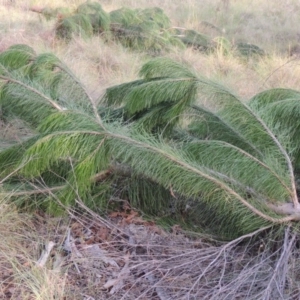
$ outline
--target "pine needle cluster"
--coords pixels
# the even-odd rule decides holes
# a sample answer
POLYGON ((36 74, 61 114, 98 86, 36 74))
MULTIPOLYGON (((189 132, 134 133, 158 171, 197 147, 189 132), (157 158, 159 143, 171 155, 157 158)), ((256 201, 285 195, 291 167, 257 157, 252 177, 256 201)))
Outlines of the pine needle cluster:
POLYGON ((168 51, 174 46, 180 48, 191 47, 205 53, 209 53, 215 51, 220 51, 224 54, 233 53, 239 56, 246 57, 261 56, 265 55, 264 50, 255 45, 248 43, 233 43, 223 35, 221 30, 212 24, 206 22, 206 26, 210 26, 215 28, 218 34, 216 37, 206 35, 193 29, 171 26, 171 21, 161 8, 157 7, 142 9, 133 9, 125 7, 107 13, 98 2, 87 1, 77 7, 75 11, 62 7, 54 9, 45 8, 41 9, 32 8, 33 11, 41 13, 48 20, 52 18, 57 18, 55 30, 57 37, 68 41, 74 36, 80 36, 84 38, 88 38, 95 34, 103 36, 106 41, 115 41, 119 42, 125 47, 135 50, 144 51, 152 55, 156 55, 164 51, 168 51))
POLYGON ((34 195, 41 184, 49 185, 51 192, 42 195, 44 205, 49 209, 55 208, 55 204, 49 194, 55 194, 65 205, 75 205, 77 196, 98 210, 117 196, 144 211, 168 222, 178 222, 193 229, 212 234, 223 239, 231 239, 267 226, 299 221, 300 213, 297 191, 297 172, 299 168, 300 150, 297 134, 299 126, 299 91, 276 89, 269 90, 255 96, 246 103, 231 91, 219 84, 198 75, 188 67, 165 58, 155 58, 146 63, 140 70, 140 78, 132 82, 110 87, 102 98, 95 101, 89 96, 84 87, 65 64, 51 53, 36 54, 34 50, 24 45, 15 45, 0 54, 0 103, 3 117, 7 119, 14 117, 20 118, 34 133, 33 137, 0 152, 0 183, 5 183, 7 188, 21 186, 17 194, 34 195), (30 188, 22 184, 25 178, 30 188))

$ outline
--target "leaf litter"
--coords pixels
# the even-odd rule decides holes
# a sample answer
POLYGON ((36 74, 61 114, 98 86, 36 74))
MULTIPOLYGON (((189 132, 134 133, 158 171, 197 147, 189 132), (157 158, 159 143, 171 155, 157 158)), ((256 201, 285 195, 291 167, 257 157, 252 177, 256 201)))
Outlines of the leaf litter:
MULTIPOLYGON (((230 242, 219 242, 204 236, 193 236, 185 231, 178 225, 173 226, 169 233, 151 221, 144 220, 134 208, 113 212, 104 218, 86 208, 85 212, 70 210, 68 217, 53 218, 41 212, 36 213, 29 229, 37 231, 38 239, 28 238, 23 241, 23 247, 32 254, 32 260, 27 260, 16 253, 16 258, 22 266, 23 270, 46 270, 58 276, 63 287, 63 298, 52 297, 55 299, 82 299, 86 300, 99 299, 138 299, 142 300, 191 299, 279 299, 278 295, 282 294, 282 299, 298 299, 300 295, 298 255, 293 245, 299 242, 299 234, 289 227, 285 229, 284 238, 265 243, 270 233, 271 228, 265 228, 230 242)), ((0 278, 1 282, 0 299, 36 299, 30 290, 23 285, 16 283, 11 264, 1 265, 0 278)))

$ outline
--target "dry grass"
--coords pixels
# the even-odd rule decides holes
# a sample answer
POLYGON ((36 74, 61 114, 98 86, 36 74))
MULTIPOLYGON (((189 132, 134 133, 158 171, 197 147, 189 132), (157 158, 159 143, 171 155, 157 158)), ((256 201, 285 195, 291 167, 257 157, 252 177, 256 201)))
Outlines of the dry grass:
MULTIPOLYGON (((221 29, 230 40, 241 40, 255 43, 264 48, 264 42, 269 48, 269 56, 259 60, 244 61, 234 55, 225 55, 221 53, 205 55, 190 49, 177 51, 165 55, 185 61, 194 67, 199 73, 214 79, 223 81, 239 94, 246 98, 265 88, 276 86, 296 88, 298 84, 299 65, 297 56, 289 57, 287 50, 292 48, 296 49, 298 36, 296 22, 300 13, 298 5, 296 1, 283 2, 279 1, 272 2, 272 7, 266 2, 260 4, 247 1, 229 1, 229 8, 224 8, 221 0, 207 1, 202 1, 200 6, 196 0, 186 1, 183 5, 182 1, 153 1, 150 6, 158 6, 163 8, 175 26, 205 30, 201 21, 209 21, 221 29), (277 43, 285 47, 286 54, 278 54, 277 43), (288 45, 283 41, 279 35, 287 39, 288 45), (252 21, 247 23, 249 17, 252 21), (226 15, 227 19, 222 20, 226 15), (228 28, 223 28, 225 24, 228 28)), ((92 95, 96 98, 107 86, 136 78, 137 71, 146 58, 142 53, 133 53, 116 44, 108 44, 98 37, 94 37, 90 40, 74 39, 71 43, 66 44, 55 39, 54 32, 54 21, 47 22, 36 13, 27 10, 33 5, 54 7, 61 6, 75 7, 83 1, 38 1, 20 1, 16 0, 12 3, 2 0, 0 4, 0 13, 2 17, 0 23, 0 51, 15 43, 26 43, 32 46, 38 52, 53 51, 71 67, 76 74, 89 89, 92 95)), ((149 1, 114 0, 110 1, 101 1, 105 10, 109 11, 123 6, 136 7, 149 7, 149 1)))
POLYGON ((0 237, 1 241, 0 248, 0 299, 63 299, 64 289, 64 284, 60 275, 45 268, 38 268, 36 265, 36 260, 42 246, 42 241, 46 236, 38 235, 33 216, 24 213, 20 213, 6 200, 2 198, 0 202, 0 237), (56 289, 50 288, 54 283, 58 288, 56 289))
MULTIPOLYGON (((253 242, 251 250, 257 253, 250 260, 243 243, 238 240, 226 246, 189 238, 181 232, 166 233, 162 231, 150 232, 152 227, 144 224, 125 225, 117 222, 106 222, 98 216, 90 213, 90 224, 73 216, 72 222, 82 223, 83 230, 90 229, 92 221, 100 228, 107 228, 109 234, 106 241, 97 242, 97 245, 110 252, 109 259, 115 259, 120 266, 118 270, 96 257, 63 258, 64 264, 55 269, 53 257, 58 259, 60 251, 71 225, 70 217, 58 219, 18 212, 6 199, 0 199, 0 299, 183 299, 278 299, 273 295, 288 294, 285 299, 299 299, 297 254, 289 249, 299 241, 298 233, 286 231, 277 246, 275 253, 271 251, 274 244, 268 246, 267 251, 260 252, 261 243, 251 237, 245 237, 245 243, 253 242), (50 240, 56 243, 54 254, 43 269, 36 266, 42 249, 50 240), (123 284, 113 284, 106 290, 104 286, 116 279, 123 284), (147 255, 133 254, 132 249, 146 251, 147 255), (122 269, 126 274, 126 280, 119 280, 122 269), (287 277, 289 284, 286 288, 281 285, 287 277), (260 277, 253 278, 253 272, 259 273, 260 277), (139 233, 131 232, 138 229, 139 233)), ((150 4, 148 0, 102 0, 101 4, 107 12, 125 5, 132 8, 154 6, 160 6, 171 19, 173 25, 200 30, 213 36, 224 35, 232 41, 245 41, 257 44, 269 52, 268 56, 258 59, 243 60, 232 53, 225 55, 221 52, 206 55, 191 49, 173 51, 164 55, 192 66, 198 73, 223 83, 245 99, 267 88, 282 87, 298 89, 300 85, 300 65, 298 57, 289 55, 289 49, 296 49, 299 42, 298 23, 300 11, 299 1, 288 1, 230 0, 227 7, 222 0, 206 0, 202 1, 192 0, 183 1, 175 0, 152 0, 150 4), (220 30, 209 28, 202 21, 212 23, 220 30)), ((32 6, 48 7, 69 6, 73 8, 84 1, 76 0, 0 0, 0 52, 15 43, 26 43, 39 52, 51 51, 63 60, 86 86, 94 99, 98 98, 108 86, 135 79, 141 64, 149 58, 142 53, 132 52, 115 43, 105 43, 101 38, 96 36, 88 40, 75 38, 69 44, 56 40, 53 31, 55 21, 47 22, 37 14, 28 10, 32 6)), ((19 138, 19 124, 0 125, 0 143, 19 138)), ((76 237, 83 250, 85 244, 76 237)))
POLYGON ((66 49, 62 47, 60 49, 56 49, 57 54, 75 73, 78 77, 89 89, 90 93, 95 100, 109 86, 136 79, 138 71, 143 61, 141 53, 133 53, 123 48, 121 45, 113 43, 105 44, 100 37, 94 37, 88 40, 83 40, 79 38, 73 39, 66 49))

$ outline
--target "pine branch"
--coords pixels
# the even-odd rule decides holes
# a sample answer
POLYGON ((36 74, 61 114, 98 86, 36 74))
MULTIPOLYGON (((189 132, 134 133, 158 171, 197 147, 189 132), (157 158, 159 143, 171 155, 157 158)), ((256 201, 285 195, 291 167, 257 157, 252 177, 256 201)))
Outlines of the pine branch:
MULTIPOLYGON (((124 141, 120 144, 122 148, 116 152, 110 147, 111 150, 120 160, 123 155, 124 150, 131 146, 137 151, 142 149, 145 154, 155 153, 159 156, 162 157, 165 162, 171 162, 174 166, 179 166, 181 170, 189 173, 190 172, 210 182, 224 191, 229 195, 235 198, 255 214, 266 220, 276 223, 281 223, 293 220, 293 217, 289 217, 278 219, 268 216, 257 209, 243 198, 235 191, 223 182, 195 167, 162 149, 159 147, 155 147, 148 143, 143 142, 127 137, 127 136, 109 132, 74 132, 70 131, 68 132, 61 132, 49 135, 41 140, 29 150, 28 154, 31 156, 35 156, 35 152, 39 153, 44 142, 58 136, 68 136, 69 141, 78 145, 79 140, 75 137, 79 134, 82 135, 102 136, 113 138, 116 143, 117 140, 124 141), (124 148, 124 142, 128 147, 124 148), (74 141, 72 137, 76 138, 74 141)), ((32 174, 33 170, 37 170, 42 171, 40 169, 45 164, 48 165, 54 159, 57 154, 53 153, 53 149, 57 148, 56 143, 52 144, 51 149, 49 143, 46 143, 48 150, 52 151, 52 157, 47 156, 47 160, 40 158, 36 160, 29 161, 25 168, 32 174), (43 160, 43 164, 37 169, 37 168, 43 160)), ((125 162, 129 163, 134 170, 136 168, 135 164, 131 161, 130 162, 125 159, 125 162)), ((59 152, 59 157, 64 155, 61 148, 59 152)), ((71 145, 67 145, 66 149, 72 149, 71 145)), ((82 151, 82 146, 76 148, 78 150, 82 151)), ((149 174, 150 178, 155 174, 151 174, 149 174)), ((174 182, 167 183, 174 185, 174 182)), ((63 139, 65 144, 67 139, 63 139)), ((201 193, 200 189, 197 193, 201 193)), ((155 173, 158 170, 154 169, 155 173)))
POLYGON ((103 126, 102 123, 102 121, 98 113, 97 107, 96 107, 95 103, 88 93, 86 88, 73 73, 68 67, 55 57, 54 56, 55 60, 54 66, 58 67, 58 68, 66 73, 72 79, 74 83, 78 85, 83 92, 84 92, 92 107, 96 118, 100 125, 103 126))
POLYGON ((197 114, 197 116, 189 126, 187 131, 197 136, 198 136, 200 132, 200 139, 213 139, 222 140, 226 141, 243 148, 247 148, 243 150, 245 150, 253 152, 261 158, 263 157, 263 153, 256 147, 251 143, 235 128, 230 124, 229 124, 218 115, 201 107, 197 105, 192 105, 190 106, 197 114), (207 127, 205 132, 205 136, 201 135, 204 126, 207 127), (227 141, 227 136, 230 138, 227 141))
POLYGON ((143 207, 151 213, 163 210, 174 200, 178 208, 188 201, 192 201, 193 207, 187 219, 226 237, 230 237, 253 231, 267 224, 281 224, 292 221, 300 221, 299 205, 296 192, 292 151, 298 151, 295 134, 289 122, 275 122, 281 110, 285 119, 294 109, 299 111, 296 100, 284 98, 285 91, 276 102, 269 98, 267 105, 258 99, 247 105, 237 96, 219 84, 196 75, 186 67, 167 59, 157 58, 144 65, 140 73, 142 79, 110 88, 102 100, 107 107, 98 109, 73 73, 51 54, 37 56, 33 61, 25 62, 26 68, 12 71, 3 69, 0 79, 4 83, 1 87, 1 101, 20 117, 31 122, 42 135, 24 145, 24 151, 6 150, 0 153, 0 165, 20 168, 18 173, 32 180, 40 176, 48 179, 58 170, 55 182, 65 204, 73 202, 76 195, 85 199, 91 199, 93 190, 102 187, 97 182, 112 182, 112 175, 120 181, 133 203, 143 207), (124 120, 120 117, 105 116, 105 111, 114 111, 117 107, 131 120, 124 120), (73 109, 70 97, 72 91, 63 91, 69 86, 80 93, 75 97, 79 104, 73 109), (93 109, 87 109, 81 101, 81 95, 89 101, 93 109), (68 161, 70 164, 63 173, 57 166, 68 161), (289 131, 294 133, 291 140, 281 137, 289 131), (125 178, 121 175, 123 166, 129 169, 125 178), (68 110, 61 108, 64 100, 68 110), (97 110, 102 111, 103 121, 97 110), (214 107, 213 111, 206 107, 214 107), (148 198, 145 193, 153 196, 148 198))
POLYGON ((30 91, 36 94, 40 97, 47 101, 52 107, 59 111, 63 111, 63 108, 61 107, 54 101, 36 89, 30 86, 25 84, 22 82, 9 77, 1 76, 0 74, 0 79, 4 80, 6 83, 10 83, 10 82, 21 86, 30 91))
MULTIPOLYGON (((148 144, 136 141, 123 135, 113 134, 112 136, 121 140, 123 140, 127 143, 131 145, 135 145, 141 149, 147 149, 162 156, 176 165, 183 167, 183 169, 188 170, 195 174, 197 174, 200 178, 204 178, 212 182, 223 190, 237 199, 245 206, 250 209, 250 211, 266 220, 279 224, 287 222, 295 219, 295 216, 291 216, 284 218, 279 219, 273 218, 263 213, 250 204, 238 194, 233 190, 222 182, 198 169, 194 167, 183 161, 179 160, 174 156, 165 152, 161 148, 156 148, 148 144)), ((133 169, 136 166, 132 165, 133 169)))
MULTIPOLYGON (((290 158, 287 152, 283 147, 277 138, 273 133, 265 124, 262 119, 258 118, 260 117, 255 116, 257 120, 258 120, 269 135, 273 140, 278 147, 278 148, 281 152, 285 158, 287 165, 291 181, 292 189, 292 199, 294 206, 295 210, 299 210, 300 208, 300 204, 298 200, 296 185, 295 183, 294 170, 291 159, 290 158)), ((254 114, 250 109, 247 109, 251 112, 254 114)))
MULTIPOLYGON (((293 191, 277 173, 265 163, 243 150, 233 145, 226 142, 213 140, 202 140, 204 141, 191 142, 183 146, 186 151, 202 165, 212 167, 216 164, 219 169, 227 171, 231 176, 235 176, 239 181, 243 180, 244 168, 254 177, 261 177, 259 184, 262 184, 261 190, 267 191, 266 184, 262 179, 265 171, 268 175, 272 177, 271 181, 276 180, 278 184, 284 188, 285 192, 288 192, 291 199, 293 196, 293 191), (231 165, 233 160, 237 166, 229 168, 227 161, 231 165), (260 168, 254 171, 253 166, 259 166, 260 168)), ((273 196, 278 198, 280 194, 275 185, 272 189, 273 196)), ((249 178, 245 178, 248 185, 252 184, 249 178)), ((256 188, 260 188, 257 185, 256 188)))

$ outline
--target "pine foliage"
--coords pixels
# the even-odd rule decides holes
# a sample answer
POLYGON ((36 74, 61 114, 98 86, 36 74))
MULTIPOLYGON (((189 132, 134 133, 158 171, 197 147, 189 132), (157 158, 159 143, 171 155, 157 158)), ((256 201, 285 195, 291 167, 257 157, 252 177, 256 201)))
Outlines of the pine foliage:
MULTIPOLYGON (((299 142, 296 137, 299 120, 299 92, 288 90, 270 90, 257 95, 247 103, 222 85, 199 76, 188 67, 168 59, 158 58, 151 60, 141 68, 140 79, 109 88, 97 107, 83 86, 63 63, 52 54, 37 54, 30 48, 20 45, 8 49, 0 55, 1 109, 6 117, 14 116, 22 119, 34 130, 35 136, 19 145, 0 152, 0 181, 7 181, 6 176, 12 172, 14 182, 24 182, 24 178, 37 186, 40 182, 57 187, 56 194, 64 204, 74 205, 76 197, 80 197, 88 203, 103 207, 104 198, 119 196, 148 213, 167 220, 179 221, 185 226, 214 234, 219 238, 230 239, 271 224, 275 226, 299 219, 299 206, 296 187, 295 164, 299 159, 299 142)), ((50 207, 52 202, 48 197, 46 202, 50 207)))
POLYGON ((58 23, 56 27, 56 35, 67 40, 71 39, 73 34, 78 35, 85 37, 90 37, 97 32, 98 34, 108 30, 110 25, 110 19, 108 14, 104 11, 99 3, 95 2, 91 2, 87 1, 79 6, 74 14, 70 15, 60 18, 58 23))
POLYGON ((266 55, 265 51, 258 46, 253 44, 240 42, 241 43, 237 43, 236 48, 239 54, 245 57, 251 57, 256 56, 260 57, 266 55))
POLYGON ((251 108, 257 112, 263 120, 273 128, 274 132, 278 138, 287 144, 290 156, 296 169, 299 169, 300 158, 299 137, 300 124, 299 120, 300 96, 300 92, 295 90, 278 88, 265 91, 253 97, 250 101, 251 108))
POLYGON ((47 20, 57 18, 55 29, 56 37, 69 41, 74 36, 79 36, 84 38, 88 38, 94 35, 101 35, 105 41, 115 41, 120 43, 125 47, 135 50, 142 51, 153 56, 169 50, 175 46, 182 49, 186 47, 191 47, 199 51, 206 53, 210 53, 214 51, 221 51, 224 55, 231 54, 240 56, 247 59, 251 57, 259 57, 265 55, 265 51, 256 45, 244 42, 233 43, 224 35, 221 30, 212 24, 204 21, 200 23, 204 31, 210 28, 210 33, 206 34, 193 29, 178 27, 172 27, 171 21, 161 8, 157 7, 152 7, 144 9, 133 9, 126 7, 119 8, 108 13, 102 7, 100 3, 89 0, 78 6, 76 10, 72 11, 68 8, 60 7, 55 9, 47 8, 39 9, 32 6, 31 10, 42 14, 47 20))
POLYGON ((122 43, 126 47, 138 50, 145 50, 154 54, 164 50, 168 50, 173 44, 182 47, 183 45, 178 39, 173 37, 168 31, 170 25, 170 21, 161 8, 155 7, 154 8, 140 9, 135 9, 123 8, 110 12, 110 16, 112 24, 111 28, 114 38, 122 43))
MULTIPOLYGON (((156 7, 144 9, 136 9, 122 8, 109 13, 105 12, 99 3, 87 1, 79 6, 73 14, 60 15, 56 27, 56 33, 57 37, 67 40, 71 39, 73 35, 81 36, 85 38, 91 37, 94 34, 100 34, 105 33, 105 39, 112 38, 119 42, 124 46, 137 50, 145 50, 152 54, 156 54, 163 50, 167 50, 172 46, 184 47, 179 39, 175 37, 168 31, 171 22, 162 9, 156 7)), ((45 9, 38 12, 43 13, 47 19, 50 13, 45 9)))
POLYGON ((213 50, 213 46, 210 37, 209 37, 194 30, 181 28, 175 28, 174 30, 173 28, 174 34, 174 35, 178 37, 185 45, 192 47, 200 51, 207 52, 208 52, 213 50))

